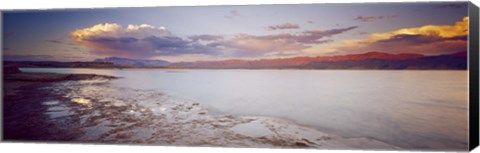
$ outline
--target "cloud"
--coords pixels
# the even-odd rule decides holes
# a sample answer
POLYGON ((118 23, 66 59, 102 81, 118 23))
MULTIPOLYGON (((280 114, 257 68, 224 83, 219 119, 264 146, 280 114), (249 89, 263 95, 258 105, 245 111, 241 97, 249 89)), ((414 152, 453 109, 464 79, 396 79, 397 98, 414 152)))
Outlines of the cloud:
POLYGON ((344 28, 325 30, 306 30, 302 32, 298 33, 284 33, 268 35, 261 35, 261 36, 245 34, 239 34, 231 36, 229 39, 225 40, 217 41, 207 44, 209 46, 222 49, 231 51, 231 55, 236 56, 255 56, 264 55, 268 54, 272 52, 280 52, 293 51, 300 52, 304 49, 309 48, 315 45, 331 42, 331 39, 324 39, 358 28, 355 26, 344 28))
POLYGON ((205 34, 201 35, 197 35, 189 36, 188 38, 192 40, 193 41, 197 42, 198 41, 215 41, 219 40, 224 39, 224 37, 220 35, 210 35, 205 34))
POLYGON ((418 45, 419 45, 438 42, 452 40, 462 40, 466 41, 467 40, 467 36, 463 36, 449 37, 446 38, 435 35, 431 35, 411 34, 400 34, 392 37, 391 38, 377 41, 379 43, 388 43, 397 42, 397 43, 401 42, 409 44, 418 45))
POLYGON ((164 27, 155 27, 147 24, 137 25, 129 25, 126 27, 116 24, 106 23, 104 24, 100 24, 87 28, 74 30, 71 34, 76 40, 78 44, 91 48, 93 53, 99 55, 144 58, 161 55, 197 54, 215 54, 215 49, 205 46, 193 41, 183 39, 173 35, 164 27))
POLYGON ((394 18, 398 17, 400 15, 398 15, 394 14, 396 15, 391 15, 375 16, 358 16, 355 18, 354 19, 354 20, 358 20, 364 22, 371 22, 377 20, 385 19, 394 18))
POLYGON ((298 29, 301 27, 297 24, 287 23, 284 24, 276 25, 269 26, 265 28, 268 30, 277 30, 292 29, 298 29))
POLYGON ((164 27, 156 27, 149 25, 130 25, 126 27, 116 24, 105 23, 82 29, 75 30, 70 34, 75 38, 76 43, 89 49, 92 54, 106 56, 114 56, 134 58, 171 57, 182 57, 215 56, 220 58, 227 57, 255 57, 271 55, 293 55, 294 52, 299 53, 306 49, 316 45, 332 42, 331 37, 357 28, 356 26, 324 30, 305 30, 300 32, 290 33, 282 33, 266 35, 237 34, 229 35, 216 35, 206 34, 189 36, 185 39, 174 35, 164 27))
POLYGON ((359 35, 366 35, 370 33, 368 32, 361 31, 363 32, 358 32, 359 35))
POLYGON ((452 53, 467 50, 468 22, 468 17, 464 17, 464 19, 452 25, 427 25, 419 27, 405 28, 383 33, 375 33, 364 39, 356 40, 346 40, 336 46, 323 50, 326 52, 347 53, 356 52, 363 52, 378 51, 394 53, 419 53, 429 55, 435 55, 452 53))
POLYGON ((98 24, 88 28, 74 30, 71 34, 78 40, 87 39, 97 37, 112 37, 110 38, 119 37, 127 37, 136 38, 148 36, 154 36, 158 37, 169 36, 170 32, 167 31, 165 27, 156 27, 149 25, 145 24, 139 25, 129 25, 125 28, 120 25, 113 23, 106 23, 102 24, 98 24))
POLYGON ((448 38, 460 36, 466 36, 468 33, 468 17, 464 17, 463 20, 458 22, 453 25, 427 25, 419 27, 409 28, 405 28, 392 31, 384 33, 380 33, 372 34, 369 39, 368 41, 374 41, 391 38, 397 35, 406 34, 414 35, 412 34, 414 34, 430 36, 436 36, 446 38, 448 38))

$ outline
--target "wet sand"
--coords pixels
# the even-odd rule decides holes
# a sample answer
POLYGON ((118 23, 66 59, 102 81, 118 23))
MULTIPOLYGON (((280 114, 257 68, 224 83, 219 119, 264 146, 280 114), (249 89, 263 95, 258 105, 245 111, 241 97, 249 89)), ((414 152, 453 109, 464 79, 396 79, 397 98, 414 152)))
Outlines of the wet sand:
POLYGON ((4 140, 11 141, 36 141, 123 144, 140 144, 190 146, 256 147, 303 148, 342 149, 402 149, 376 140, 365 138, 343 138, 339 136, 322 132, 315 129, 297 124, 293 121, 270 117, 248 116, 239 116, 211 114, 208 109, 197 102, 174 97, 152 90, 136 90, 111 86, 108 82, 116 77, 82 74, 17 73, 4 76, 4 140))

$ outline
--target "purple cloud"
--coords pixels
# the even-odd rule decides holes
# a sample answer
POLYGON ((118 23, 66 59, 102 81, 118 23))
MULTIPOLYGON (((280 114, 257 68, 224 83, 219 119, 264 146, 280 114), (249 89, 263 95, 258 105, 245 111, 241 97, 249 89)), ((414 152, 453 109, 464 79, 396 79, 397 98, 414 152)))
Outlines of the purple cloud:
POLYGON ((220 35, 210 35, 205 34, 201 35, 196 35, 190 36, 187 38, 191 39, 191 40, 196 42, 201 40, 204 41, 214 41, 224 39, 224 37, 220 35))
POLYGON ((326 43, 334 41, 330 39, 324 39, 326 38, 346 32, 357 28, 357 26, 353 26, 351 27, 344 28, 325 30, 308 30, 295 34, 287 33, 268 35, 257 36, 257 35, 242 34, 238 34, 229 39, 208 43, 207 46, 229 50, 232 50, 231 54, 235 56, 254 56, 263 55, 267 54, 271 52, 292 51, 300 51, 304 49, 309 48, 313 45, 317 44, 321 44, 326 43))
POLYGON ((269 54, 273 52, 299 52, 314 45, 326 43, 334 41, 328 38, 357 28, 356 26, 326 30, 307 30, 295 33, 286 33, 266 35, 234 34, 236 35, 195 35, 184 38, 176 36, 163 27, 156 27, 148 25, 130 25, 126 28, 116 24, 100 24, 89 28, 75 30, 72 34, 78 44, 90 48, 90 52, 98 55, 126 57, 133 58, 148 58, 158 56, 202 55, 211 55, 228 57, 229 56, 239 57, 242 56, 259 56, 269 54))
POLYGON ((438 42, 452 40, 458 40, 465 41, 467 40, 467 36, 461 36, 446 38, 441 37, 432 35, 432 36, 427 35, 411 34, 401 34, 393 36, 391 38, 383 40, 377 41, 379 43, 398 43, 402 42, 403 43, 407 43, 413 45, 420 45, 425 44, 438 42))
POLYGON ((187 40, 173 35, 163 27, 156 27, 149 25, 130 25, 125 28, 117 24, 101 24, 88 28, 75 30, 72 34, 76 39, 78 44, 91 48, 91 52, 95 54, 110 56, 117 56, 141 58, 145 58, 162 55, 170 55, 195 54, 204 54, 211 55, 216 53, 216 49, 198 43, 194 41, 187 40))
POLYGON ((301 27, 297 24, 287 23, 284 24, 276 25, 269 26, 265 28, 268 30, 277 30, 292 29, 298 29, 301 27))
POLYGON ((354 20, 358 20, 364 22, 370 22, 383 19, 395 18, 399 16, 400 15, 393 14, 395 15, 391 15, 375 16, 358 16, 355 18, 354 19, 354 20))

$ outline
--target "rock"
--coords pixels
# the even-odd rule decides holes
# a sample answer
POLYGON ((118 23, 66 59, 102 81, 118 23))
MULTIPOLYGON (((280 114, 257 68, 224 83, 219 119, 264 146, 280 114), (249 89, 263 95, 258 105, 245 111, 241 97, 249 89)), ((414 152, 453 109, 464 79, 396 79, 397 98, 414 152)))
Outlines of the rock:
POLYGON ((308 147, 313 144, 316 144, 312 142, 307 139, 303 139, 305 138, 301 139, 300 141, 296 141, 295 144, 296 146, 303 147, 308 147))
POLYGON ((295 145, 299 147, 309 147, 308 143, 306 142, 301 141, 297 141, 296 143, 295 141, 295 145))

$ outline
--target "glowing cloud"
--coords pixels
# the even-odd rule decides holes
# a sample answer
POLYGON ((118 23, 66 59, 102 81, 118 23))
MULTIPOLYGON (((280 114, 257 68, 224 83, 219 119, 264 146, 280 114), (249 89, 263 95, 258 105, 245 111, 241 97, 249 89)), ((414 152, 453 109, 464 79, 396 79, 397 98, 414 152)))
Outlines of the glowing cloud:
POLYGON ((462 21, 457 22, 453 25, 427 25, 419 27, 405 28, 383 33, 374 33, 365 39, 359 40, 346 40, 335 46, 325 49, 320 52, 326 52, 330 53, 334 52, 339 53, 365 52, 378 51, 396 53, 420 53, 429 55, 433 55, 451 53, 462 51, 466 51, 467 46, 468 26, 468 17, 464 17, 462 21))
POLYGON ((104 24, 100 24, 87 28, 74 30, 71 34, 76 40, 78 44, 91 48, 93 53, 100 55, 145 58, 160 55, 196 54, 213 54, 214 52, 213 48, 210 48, 201 44, 180 38, 173 35, 164 27, 157 27, 145 24, 139 25, 129 25, 125 28, 117 24, 106 23, 104 24))
POLYGON ((130 37, 139 38, 149 36, 155 36, 159 37, 166 36, 170 35, 170 34, 165 27, 159 27, 157 28, 153 26, 145 24, 139 25, 128 25, 127 28, 123 28, 121 25, 109 23, 105 23, 103 24, 98 24, 91 27, 90 28, 78 29, 72 32, 72 36, 73 36, 80 41, 94 37, 102 36, 103 37, 130 37))
POLYGON ((413 28, 407 28, 396 30, 391 32, 376 34, 372 34, 370 38, 370 41, 375 41, 383 39, 388 39, 393 37, 397 35, 405 34, 410 35, 419 35, 432 36, 436 36, 444 38, 449 38, 461 36, 466 36, 468 33, 468 17, 464 17, 463 20, 458 22, 453 25, 426 25, 421 27, 413 28))

